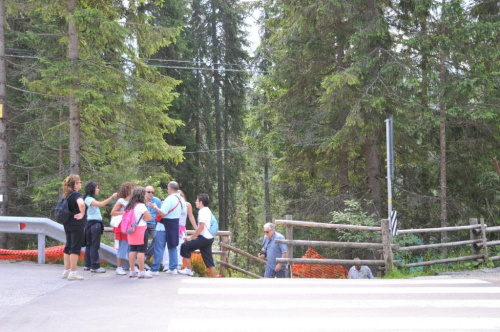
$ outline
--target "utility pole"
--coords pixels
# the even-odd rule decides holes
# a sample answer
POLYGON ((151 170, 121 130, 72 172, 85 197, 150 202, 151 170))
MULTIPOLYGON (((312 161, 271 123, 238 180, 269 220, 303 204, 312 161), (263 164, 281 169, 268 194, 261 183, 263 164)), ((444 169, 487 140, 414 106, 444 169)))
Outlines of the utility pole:
POLYGON ((5 7, 4 0, 0 0, 0 215, 4 216, 7 215, 8 199, 8 135, 7 131, 8 127, 7 98, 6 80, 5 49, 5 37, 4 33, 5 19, 5 7))

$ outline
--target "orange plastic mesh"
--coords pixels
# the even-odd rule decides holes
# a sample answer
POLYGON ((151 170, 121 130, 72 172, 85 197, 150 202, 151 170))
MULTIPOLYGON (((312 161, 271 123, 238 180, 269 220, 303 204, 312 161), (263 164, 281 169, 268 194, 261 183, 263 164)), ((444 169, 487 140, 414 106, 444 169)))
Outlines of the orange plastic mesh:
MULTIPOLYGON (((38 262, 38 250, 15 250, 1 249, 0 247, 0 260, 18 260, 33 261, 38 262)), ((63 254, 64 244, 59 246, 50 247, 45 249, 45 259, 47 263, 53 263, 63 258, 63 254)), ((83 261, 84 259, 84 252, 81 252, 79 259, 83 261)))
MULTIPOLYGON (((294 264, 292 270, 294 278, 321 278, 342 279, 346 279, 348 272, 346 268, 340 265, 309 264, 294 264)), ((309 247, 305 254, 301 257, 303 258, 324 259, 324 257, 315 251, 313 248, 309 247)))
MULTIPOLYGON (((196 268, 196 266, 198 266, 205 269, 207 275, 210 275, 210 270, 205 266, 201 253, 200 253, 195 252, 191 253, 191 263, 193 270, 193 272, 196 268)), ((184 259, 182 259, 182 265, 184 269, 186 267, 186 263, 184 259)))

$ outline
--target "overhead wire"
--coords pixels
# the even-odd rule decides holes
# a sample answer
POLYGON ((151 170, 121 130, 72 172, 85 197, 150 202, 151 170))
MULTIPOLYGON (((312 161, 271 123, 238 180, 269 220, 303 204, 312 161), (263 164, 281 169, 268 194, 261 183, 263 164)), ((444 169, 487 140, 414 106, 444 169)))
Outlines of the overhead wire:
MULTIPOLYGON (((190 70, 218 71, 225 72, 241 72, 261 74, 269 73, 269 71, 257 69, 253 69, 254 65, 246 63, 226 63, 222 62, 214 63, 208 63, 204 61, 196 60, 186 60, 166 59, 148 58, 144 58, 145 63, 150 66, 160 68, 190 70), (195 66, 163 65, 151 63, 150 62, 159 62, 180 63, 191 64, 195 66), (234 67, 249 68, 247 69, 241 69, 225 68, 227 67, 234 67), (215 66, 221 66, 216 68, 215 66)), ((18 58, 35 59, 39 60, 39 57, 31 55, 5 54, 6 57, 18 58)), ((37 54, 33 50, 19 49, 6 49, 15 52, 28 53, 37 54)), ((68 61, 66 58, 64 61, 68 61)))

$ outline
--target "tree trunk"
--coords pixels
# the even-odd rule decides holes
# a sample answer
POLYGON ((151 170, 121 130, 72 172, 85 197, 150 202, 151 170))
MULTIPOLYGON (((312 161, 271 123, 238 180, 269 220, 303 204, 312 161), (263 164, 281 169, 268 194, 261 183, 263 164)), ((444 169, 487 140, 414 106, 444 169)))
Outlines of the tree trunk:
POLYGON ((7 216, 8 198, 8 124, 7 101, 6 78, 5 47, 4 24, 5 26, 5 7, 4 0, 0 0, 0 215, 7 216))
MULTIPOLYGON (((440 114, 440 179, 441 201, 441 214, 440 218, 441 222, 441 227, 448 227, 447 216, 447 191, 446 168, 446 110, 445 97, 446 69, 445 65, 446 59, 446 54, 444 49, 441 49, 440 54, 440 75, 439 73, 441 91, 439 104, 440 114)), ((444 38, 445 34, 444 10, 445 4, 445 0, 442 0, 442 6, 441 11, 442 15, 441 38, 444 38)), ((443 231, 441 234, 441 242, 443 243, 447 242, 447 232, 443 231)))
POLYGON ((346 207, 345 206, 344 202, 349 199, 349 194, 348 171, 348 154, 346 150, 342 148, 339 152, 339 175, 340 193, 341 201, 342 199, 341 205, 342 209, 346 207))
POLYGON ((212 19, 211 23, 212 27, 212 37, 213 47, 212 52, 214 87, 214 97, 215 117, 216 123, 215 130, 216 134, 217 164, 218 195, 219 217, 219 225, 221 230, 227 230, 227 221, 226 214, 224 210, 225 193, 224 192, 224 175, 223 162, 222 139, 222 112, 220 102, 220 83, 219 66, 217 30, 216 7, 215 1, 212 1, 212 19))
POLYGON ((266 223, 268 223, 272 222, 271 210, 270 205, 270 189, 269 168, 269 160, 268 156, 265 156, 264 163, 264 188, 265 210, 265 217, 266 223))
MULTIPOLYGON (((73 91, 78 85, 78 81, 75 81, 68 97, 69 105, 70 137, 69 147, 70 151, 70 174, 80 174, 81 170, 80 141, 80 111, 79 106, 73 91)), ((78 35, 76 27, 74 23, 73 16, 75 10, 78 2, 77 0, 68 0, 68 56, 71 64, 71 68, 77 77, 76 71, 77 69, 76 61, 78 61, 78 35)))
POLYGON ((366 171, 368 192, 367 198, 374 203, 368 206, 367 211, 374 214, 379 217, 381 216, 381 182, 379 177, 380 175, 381 164, 380 161, 380 154, 377 148, 376 139, 367 138, 365 144, 366 171))
MULTIPOLYGON (((223 173, 224 187, 223 191, 224 195, 224 202, 223 207, 224 215, 226 222, 226 226, 225 230, 229 229, 230 223, 229 216, 230 206, 230 198, 229 181, 235 178, 228 175, 228 169, 230 154, 228 150, 230 148, 229 143, 229 116, 228 114, 231 106, 229 100, 228 96, 224 96, 224 114, 227 115, 223 117, 223 135, 224 139, 223 144, 223 173)), ((226 74, 224 77, 224 88, 229 87, 230 83, 226 74)))

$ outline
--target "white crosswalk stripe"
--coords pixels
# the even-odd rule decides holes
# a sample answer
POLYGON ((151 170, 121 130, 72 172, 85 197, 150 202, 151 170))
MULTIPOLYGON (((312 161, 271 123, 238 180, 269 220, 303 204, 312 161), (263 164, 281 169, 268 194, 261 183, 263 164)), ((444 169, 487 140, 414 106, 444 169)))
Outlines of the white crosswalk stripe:
POLYGON ((376 331, 474 331, 485 330, 500 331, 500 284, 484 280, 464 279, 416 279, 378 280, 274 279, 253 280, 245 279, 235 279, 185 278, 178 290, 178 299, 176 303, 175 318, 169 321, 168 331, 255 331, 259 332, 270 331, 349 331, 353 330, 376 331))

